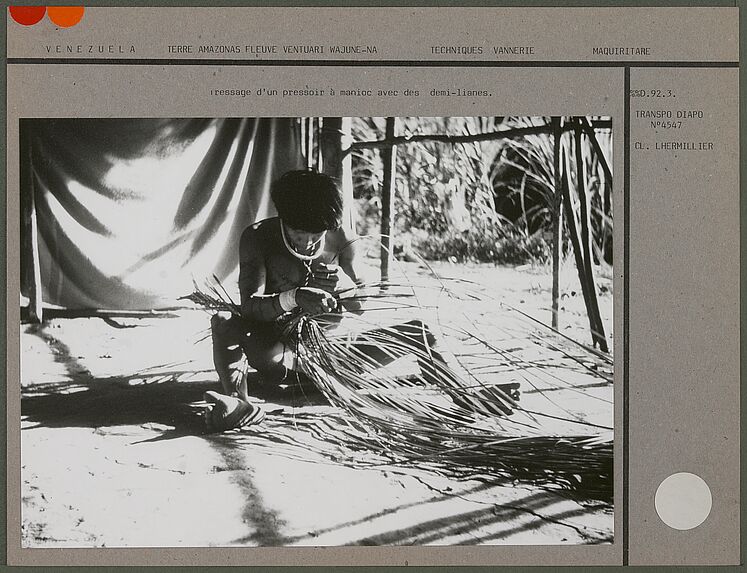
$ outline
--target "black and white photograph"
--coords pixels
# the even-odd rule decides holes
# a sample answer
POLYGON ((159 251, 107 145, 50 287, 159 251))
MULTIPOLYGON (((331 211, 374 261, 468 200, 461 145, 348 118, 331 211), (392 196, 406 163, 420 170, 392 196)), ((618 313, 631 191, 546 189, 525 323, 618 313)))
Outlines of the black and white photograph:
POLYGON ((21 542, 23 548, 551 545, 612 544, 616 506, 613 499, 614 364, 613 299, 613 125, 609 116, 535 116, 463 117, 317 117, 45 118, 20 120, 20 189, 21 542))

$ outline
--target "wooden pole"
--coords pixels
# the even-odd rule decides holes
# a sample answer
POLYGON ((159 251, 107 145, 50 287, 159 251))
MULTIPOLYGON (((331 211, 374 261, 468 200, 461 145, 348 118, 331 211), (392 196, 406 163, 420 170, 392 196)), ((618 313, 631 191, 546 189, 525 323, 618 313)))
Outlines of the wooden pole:
MULTIPOLYGON (((386 283, 389 279, 389 271, 392 258, 392 223, 394 215, 394 206, 396 175, 396 161, 397 149, 396 145, 392 145, 382 150, 383 170, 383 178, 381 208, 381 227, 382 243, 380 256, 381 260, 381 281, 386 283)), ((385 135, 386 139, 392 139, 396 137, 396 118, 387 116, 386 121, 385 135)))
POLYGON ((561 150, 562 157, 561 162, 563 167, 561 179, 565 216, 565 220, 568 227, 568 232, 574 255, 580 284, 587 312, 587 316, 592 337, 592 342, 596 345, 598 341, 596 333, 596 321, 593 315, 589 310, 591 306, 589 299, 589 288, 585 271, 585 266, 580 238, 578 232, 575 219, 575 212, 571 201, 569 176, 570 174, 569 158, 565 155, 564 150, 561 150))
POLYGON ((316 156, 316 166, 318 171, 324 171, 322 144, 323 118, 319 117, 320 118, 316 118, 316 124, 315 137, 317 145, 316 156))
POLYGON ((552 271, 553 275, 552 290, 552 327, 558 330, 559 324, 559 272, 562 241, 562 195, 560 152, 562 132, 561 117, 552 117, 553 139, 554 192, 552 234, 552 271))
POLYGON ((577 182, 577 189, 580 205, 581 241, 583 249, 584 263, 584 271, 589 291, 587 310, 593 318, 595 324, 593 333, 600 349, 604 352, 608 351, 606 338, 599 308, 593 269, 594 265, 592 250, 592 244, 589 197, 586 191, 586 180, 584 158, 582 147, 582 126, 578 118, 575 124, 575 147, 577 182))
POLYGON ((339 174, 338 178, 340 182, 343 194, 343 198, 346 209, 345 222, 350 232, 354 235, 356 232, 356 212, 354 200, 353 172, 352 167, 352 157, 348 150, 353 141, 352 130, 352 119, 349 117, 342 118, 339 133, 340 149, 339 170, 339 174))
POLYGON ((314 134, 313 122, 313 118, 309 117, 311 118, 307 118, 306 140, 307 158, 307 168, 314 168, 313 140, 314 134))
MULTIPOLYGON (((602 179, 600 187, 600 196, 602 204, 602 208, 603 218, 609 217, 612 211, 611 202, 611 195, 613 184, 613 178, 610 166, 610 162, 611 158, 607 158, 603 151, 593 126, 586 118, 580 117, 579 120, 584 132, 587 136, 595 152, 604 176, 602 179)), ((608 239, 605 234, 605 240, 602 246, 602 252, 604 253, 608 239)))
POLYGON ((35 201, 35 187, 33 179, 32 138, 29 132, 30 128, 28 122, 22 122, 20 136, 20 147, 22 155, 25 159, 25 165, 21 165, 20 178, 20 188, 22 200, 22 248, 26 260, 25 279, 29 300, 28 312, 30 322, 41 323, 43 319, 43 300, 38 238, 38 226, 35 201))
POLYGON ((306 118, 300 118, 299 120, 300 142, 301 152, 305 160, 308 168, 308 156, 306 146, 307 148, 306 125, 306 118))
POLYGON ((350 118, 332 117, 325 117, 322 124, 321 143, 323 172, 335 178, 339 183, 342 192, 345 211, 343 225, 351 232, 355 230, 352 172, 352 157, 346 152, 352 141, 352 123, 350 118))
POLYGON ((582 117, 578 118, 581 127, 588 138, 597 155, 610 188, 612 187, 613 178, 609 162, 602 150, 593 128, 586 118, 582 117))
MULTIPOLYGON (((553 133, 551 124, 538 126, 524 127, 478 134, 473 134, 460 136, 440 134, 431 134, 385 137, 383 140, 353 142, 349 150, 386 148, 392 145, 401 145, 428 141, 432 141, 447 144, 472 143, 477 142, 519 138, 529 135, 548 134, 553 133)), ((611 128, 611 121, 605 120, 596 120, 591 124, 593 128, 611 128)))

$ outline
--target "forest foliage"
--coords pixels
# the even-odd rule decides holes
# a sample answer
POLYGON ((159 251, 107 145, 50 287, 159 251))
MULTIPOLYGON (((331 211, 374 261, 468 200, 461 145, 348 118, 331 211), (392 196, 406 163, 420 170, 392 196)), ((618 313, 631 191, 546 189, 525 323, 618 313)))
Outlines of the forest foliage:
MULTIPOLYGON (((395 253, 405 257, 413 250, 429 260, 449 260, 453 262, 490 262, 498 264, 545 263, 551 258, 552 231, 555 179, 553 158, 554 142, 552 132, 512 138, 464 143, 447 143, 440 141, 418 141, 397 146, 395 209, 393 229, 395 253)), ((591 241, 596 262, 612 263, 612 215, 611 182, 607 181, 598 156, 586 136, 581 145, 584 165, 585 188, 590 205, 591 241)), ((397 117, 397 135, 406 137, 434 134, 466 136, 524 127, 550 125, 551 117, 443 117, 439 118, 397 117)), ((380 149, 356 149, 353 154, 353 184, 358 213, 358 231, 362 234, 378 233, 380 225, 382 179, 383 167, 380 149)), ((371 141, 384 139, 385 118, 354 118, 351 132, 355 141, 371 141)), ((610 129, 596 130, 596 138, 605 156, 611 158, 612 134, 610 129)), ((572 166, 576 166, 573 130, 563 135, 563 146, 572 166)), ((563 251, 568 252, 569 241, 563 232, 563 251)), ((574 167, 570 174, 572 183, 577 177, 574 167)))

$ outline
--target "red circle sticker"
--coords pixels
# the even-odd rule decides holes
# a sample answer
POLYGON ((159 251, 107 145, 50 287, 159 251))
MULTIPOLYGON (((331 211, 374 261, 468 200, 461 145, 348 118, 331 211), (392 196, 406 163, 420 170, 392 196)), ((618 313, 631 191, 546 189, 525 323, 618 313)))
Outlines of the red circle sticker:
POLYGON ((12 6, 8 9, 13 20, 22 25, 29 26, 36 24, 44 17, 46 10, 45 6, 12 6))

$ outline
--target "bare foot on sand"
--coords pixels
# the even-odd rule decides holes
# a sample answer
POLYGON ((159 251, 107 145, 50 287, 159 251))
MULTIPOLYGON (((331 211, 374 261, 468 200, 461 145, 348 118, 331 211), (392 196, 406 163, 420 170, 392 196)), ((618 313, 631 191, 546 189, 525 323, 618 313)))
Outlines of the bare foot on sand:
POLYGON ((206 391, 203 398, 212 405, 205 410, 206 427, 209 432, 223 432, 228 430, 244 428, 261 422, 265 416, 264 410, 258 406, 246 401, 212 391, 206 391))

